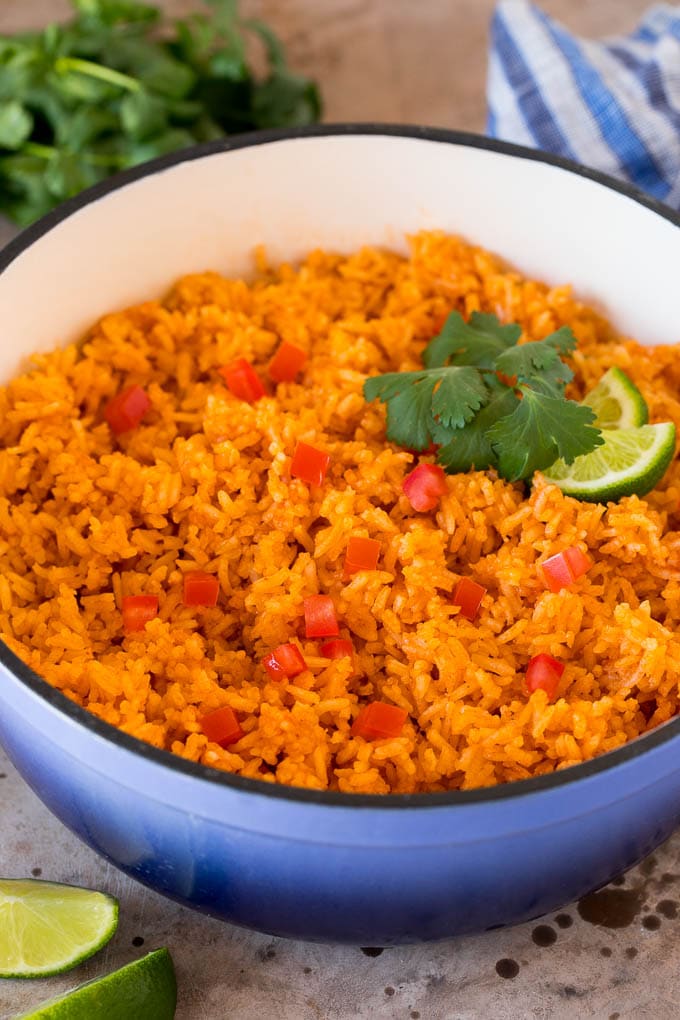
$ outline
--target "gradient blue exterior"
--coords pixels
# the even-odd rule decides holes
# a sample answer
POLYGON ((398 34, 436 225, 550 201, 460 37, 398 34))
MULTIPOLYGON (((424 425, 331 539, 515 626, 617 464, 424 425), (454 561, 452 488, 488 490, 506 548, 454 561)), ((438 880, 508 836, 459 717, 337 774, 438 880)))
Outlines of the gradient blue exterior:
POLYGON ((316 940, 378 945, 435 940, 526 920, 558 908, 607 881, 642 858, 669 835, 680 819, 680 773, 677 738, 645 752, 643 768, 638 757, 552 789, 517 794, 486 802, 392 807, 326 805, 243 791, 187 774, 122 747, 63 714, 3 668, 0 673, 0 739, 16 767, 53 813, 89 845, 134 878, 179 901, 236 924, 279 935, 316 940))

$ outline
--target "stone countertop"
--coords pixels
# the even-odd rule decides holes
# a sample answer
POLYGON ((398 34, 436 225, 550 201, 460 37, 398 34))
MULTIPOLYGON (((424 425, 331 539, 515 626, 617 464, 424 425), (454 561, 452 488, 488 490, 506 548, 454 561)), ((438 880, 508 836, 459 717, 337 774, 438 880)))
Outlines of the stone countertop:
MULTIPOLYGON (((439 944, 383 950, 324 946, 286 941, 244 931, 181 908, 122 875, 78 841, 39 802, 0 752, 0 873, 8 877, 34 876, 107 890, 121 901, 120 926, 103 952, 68 975, 46 981, 0 981, 0 1017, 10 1016, 78 983, 122 965, 151 949, 167 945, 175 962, 179 986, 178 1020, 408 1020, 515 1020, 519 1018, 623 1020, 665 1020, 678 1016, 680 992, 680 833, 618 883, 559 913, 523 926, 439 944)), ((246 12, 267 18, 285 38, 294 66, 324 81, 327 119, 399 120, 481 130, 484 116, 485 39, 492 0, 332 0, 242 0, 246 12)), ((629 30, 648 0, 542 0, 542 6, 580 32, 598 34, 629 30)), ((42 23, 68 13, 67 0, 1 0, 0 32, 42 23)), ((165 7, 173 14, 196 7, 194 0, 166 0, 165 7)), ((0 223, 0 246, 12 235, 7 225, 0 223)))
POLYGON ((680 833, 622 879, 558 913, 515 928, 428 945, 387 949, 316 945, 279 939, 242 930, 180 907, 121 874, 66 830, 33 795, 0 751, 0 872, 7 877, 38 877, 106 890, 120 900, 120 924, 106 949, 67 975, 42 981, 0 981, 0 1018, 13 1015, 92 977, 102 975, 157 947, 168 946, 176 967, 179 989, 177 1020, 499 1020, 538 1018, 542 1020, 669 1020, 678 1016, 680 993, 680 833))

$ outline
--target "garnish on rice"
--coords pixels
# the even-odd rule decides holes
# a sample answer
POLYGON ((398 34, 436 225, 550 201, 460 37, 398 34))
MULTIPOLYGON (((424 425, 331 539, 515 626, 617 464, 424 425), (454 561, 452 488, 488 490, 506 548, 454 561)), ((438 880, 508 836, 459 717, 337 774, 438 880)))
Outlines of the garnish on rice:
POLYGON ((456 310, 449 315, 440 333, 429 343, 423 354, 424 369, 415 371, 390 373, 370 378, 364 383, 365 400, 379 399, 387 405, 387 438, 396 444, 417 451, 427 450, 433 442, 439 447, 437 459, 448 473, 495 467, 500 476, 510 481, 529 480, 536 471, 550 466, 559 458, 569 465, 580 455, 590 453, 603 442, 593 409, 565 397, 565 388, 574 375, 562 357, 573 350, 577 342, 570 327, 563 327, 542 340, 518 345, 522 328, 515 324, 503 325, 495 315, 474 312, 467 323, 456 310))

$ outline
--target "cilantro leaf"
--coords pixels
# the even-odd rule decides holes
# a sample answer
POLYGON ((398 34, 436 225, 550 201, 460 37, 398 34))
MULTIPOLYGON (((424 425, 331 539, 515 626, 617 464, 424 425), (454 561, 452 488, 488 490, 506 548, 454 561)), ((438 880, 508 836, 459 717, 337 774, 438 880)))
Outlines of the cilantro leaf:
POLYGON ((592 409, 561 397, 548 396, 522 384, 519 388, 523 396, 512 413, 499 419, 486 433, 497 457, 500 474, 511 481, 530 478, 535 471, 547 467, 560 457, 570 464, 578 456, 590 452, 603 442, 600 431, 591 424, 596 418, 592 409))
POLYGON ((377 398, 387 404, 387 438, 399 445, 415 449, 426 449, 430 442, 431 402, 431 388, 416 385, 422 378, 423 372, 410 372, 408 373, 390 373, 369 378, 364 382, 363 391, 366 401, 370 402, 377 398))
POLYGON ((473 312, 468 323, 457 311, 452 311, 448 317, 439 335, 429 343, 423 354, 423 361, 427 368, 440 367, 447 363, 453 365, 466 365, 489 369, 493 368, 496 359, 506 348, 514 346, 521 335, 521 329, 517 324, 502 325, 495 315, 473 312))
POLYGON ((78 156, 67 153, 57 153, 47 162, 44 174, 45 185, 51 195, 70 197, 91 184, 96 183, 100 176, 95 167, 78 156))
POLYGON ((256 86, 253 97, 253 117, 258 128, 267 128, 277 126, 298 126, 313 122, 320 117, 321 107, 318 90, 314 84, 307 79, 286 70, 275 70, 266 81, 256 86))
POLYGON ((19 102, 15 100, 3 104, 0 108, 0 147, 12 150, 16 150, 24 143, 31 133, 33 126, 33 118, 29 111, 19 102))
POLYGON ((45 162, 39 158, 18 153, 0 158, 0 210, 9 216, 21 226, 27 226, 38 215, 46 214, 54 204, 54 200, 45 182, 45 162))
POLYGON ((364 384, 364 397, 369 401, 378 398, 387 403, 387 438, 399 445, 418 450, 426 449, 431 443, 434 430, 438 423, 443 427, 458 428, 465 425, 488 398, 488 389, 480 374, 472 367, 441 368, 404 373, 391 373, 370 378, 364 384))
POLYGON ((194 143, 220 137, 229 132, 311 123, 321 116, 321 100, 315 83, 288 68, 285 50, 277 35, 264 22, 240 19, 238 0, 207 0, 209 10, 172 21, 164 17, 162 5, 132 0, 71 0, 76 15, 68 22, 48 24, 45 29, 0 36, 0 209, 23 227, 80 189, 117 170, 194 143), (250 46, 254 34, 263 42, 264 58, 250 46))
POLYGON ((150 23, 156 22, 159 18, 160 12, 154 7, 131 0, 72 0, 73 5, 82 15, 87 16, 107 24, 114 24, 120 22, 134 21, 150 23))
POLYGON ((86 105, 81 107, 71 114, 57 121, 54 128, 56 147, 60 148, 69 146, 75 150, 86 149, 89 144, 96 141, 100 136, 105 136, 118 128, 119 118, 113 111, 95 106, 86 105))
POLYGON ((120 118, 122 127, 126 134, 137 141, 145 139, 152 135, 160 133, 165 130, 167 123, 166 104, 158 97, 151 94, 147 90, 140 89, 139 91, 128 93, 120 103, 120 118))
POLYGON ((457 366, 444 369, 440 382, 432 395, 432 411, 435 421, 443 427, 459 429, 467 424, 478 410, 486 404, 489 398, 489 392, 486 384, 480 373, 472 367, 457 366))
POLYGON ((544 338, 540 343, 551 346, 561 355, 569 354, 574 351, 577 345, 577 339, 572 329, 568 326, 561 326, 558 330, 544 338))
POLYGON ((535 471, 547 467, 560 457, 569 463, 582 454, 589 453, 602 442, 600 430, 591 424, 596 419, 591 409, 566 399, 563 393, 574 372, 561 358, 573 350, 577 341, 570 327, 563 327, 543 340, 517 345, 522 332, 518 324, 502 325, 494 315, 474 313, 467 324, 457 311, 449 315, 440 334, 431 341, 423 355, 425 370, 373 377, 363 384, 366 400, 378 398, 387 404, 387 438, 415 451, 427 449, 432 441, 439 446, 438 461, 450 473, 475 469, 497 468, 499 475, 511 481, 529 480, 535 471))
POLYGON ((508 349, 496 358, 496 369, 508 377, 516 378, 518 382, 531 385, 538 384, 543 391, 556 395, 564 391, 564 387, 573 377, 573 372, 560 357, 557 348, 545 340, 532 342, 508 349))
POLYGON ((487 384, 492 393, 489 401, 467 425, 454 431, 437 426, 433 431, 434 441, 440 445, 437 460, 449 473, 463 472, 472 468, 479 470, 498 466, 497 456, 487 436, 488 431, 498 419, 511 414, 519 400, 513 389, 492 379, 487 384))
POLYGON ((387 405, 386 435, 389 440, 399 445, 421 450, 428 448, 432 439, 431 429, 432 423, 431 405, 432 401, 432 389, 414 379, 410 390, 404 389, 396 392, 387 405))

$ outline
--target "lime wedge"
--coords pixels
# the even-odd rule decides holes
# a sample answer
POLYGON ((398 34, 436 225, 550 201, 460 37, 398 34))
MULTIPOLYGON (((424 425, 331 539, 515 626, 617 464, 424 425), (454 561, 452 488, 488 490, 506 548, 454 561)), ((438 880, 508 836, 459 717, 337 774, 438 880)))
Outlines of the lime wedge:
POLYGON ((14 1020, 173 1020, 176 1007, 176 981, 172 960, 167 949, 161 948, 101 978, 82 984, 69 993, 47 1001, 30 1013, 23 1013, 14 1020))
POLYGON ((570 466, 561 459, 542 472, 546 480, 559 486, 565 494, 584 500, 595 502, 607 502, 628 495, 645 495, 658 483, 672 461, 675 450, 675 426, 671 422, 637 427, 603 430, 604 443, 590 453, 577 457, 570 466))
POLYGON ((619 368, 614 366, 603 375, 597 385, 585 397, 581 403, 592 408, 596 415, 595 425, 601 429, 630 428, 648 424, 648 408, 643 396, 629 377, 619 368))
POLYGON ((108 942, 116 929, 118 920, 118 903, 114 898, 104 893, 62 884, 33 880, 0 879, 0 978, 24 978, 48 976, 68 970, 92 955, 108 942))

